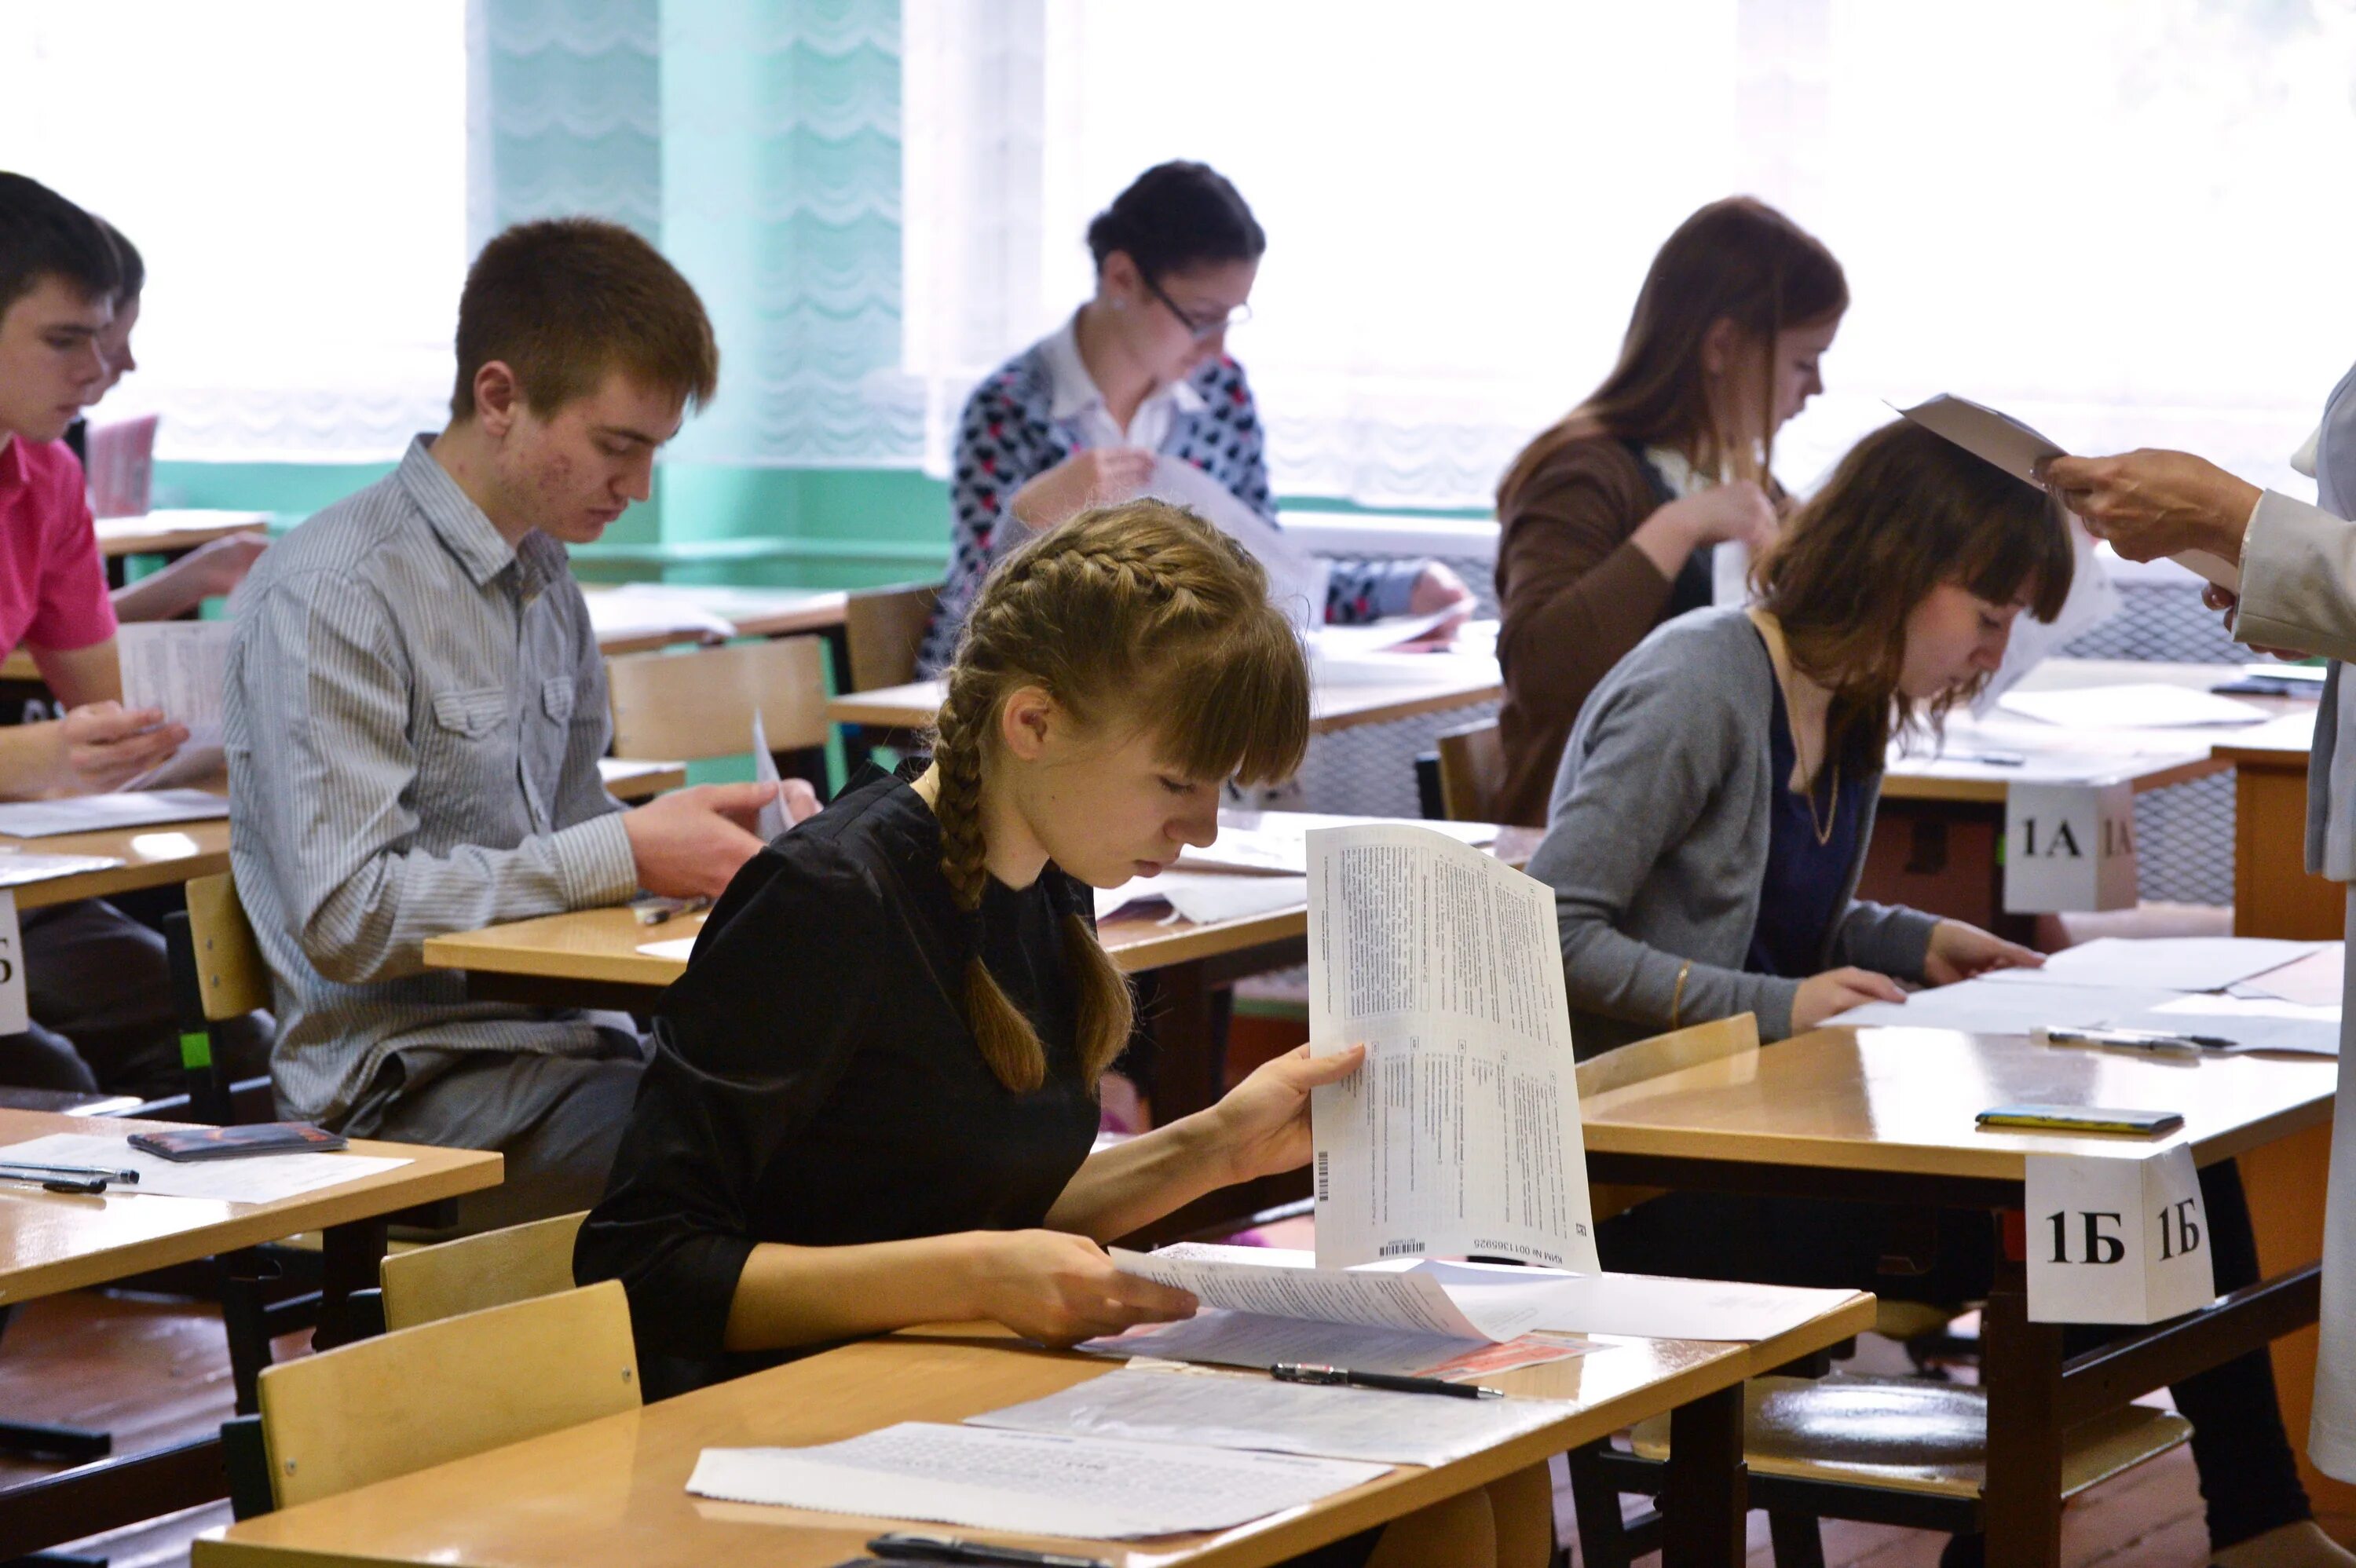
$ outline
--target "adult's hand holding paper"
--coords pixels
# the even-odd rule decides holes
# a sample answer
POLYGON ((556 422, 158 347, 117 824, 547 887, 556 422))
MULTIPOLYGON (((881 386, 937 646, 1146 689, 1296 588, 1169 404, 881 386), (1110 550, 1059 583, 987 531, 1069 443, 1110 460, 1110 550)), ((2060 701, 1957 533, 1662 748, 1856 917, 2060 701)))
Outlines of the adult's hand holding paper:
MULTIPOLYGON (((1900 414, 2029 484, 2044 487, 2035 473, 2036 465, 2048 458, 2069 455, 2058 443, 2018 420, 1968 400, 1944 393, 1910 408, 1896 410, 1900 414)), ((2201 577, 2228 591, 2239 590, 2238 568, 2219 557, 2203 551, 2187 550, 2171 557, 2201 577)))
POLYGON ((1392 1257, 1481 1254, 1590 1273, 1598 1271, 1553 891, 1494 857, 1421 827, 1383 825, 1314 830, 1309 836, 1311 1046, 1317 1055, 1365 1043, 1365 1065, 1344 1082, 1314 1091, 1314 1192, 1318 1262, 1331 1268, 1392 1257))

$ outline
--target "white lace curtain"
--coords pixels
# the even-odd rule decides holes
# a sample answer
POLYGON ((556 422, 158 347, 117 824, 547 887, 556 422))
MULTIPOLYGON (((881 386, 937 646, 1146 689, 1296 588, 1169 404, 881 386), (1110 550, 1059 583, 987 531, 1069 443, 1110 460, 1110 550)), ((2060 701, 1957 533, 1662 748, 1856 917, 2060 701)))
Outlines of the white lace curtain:
POLYGON ((1652 251, 1680 219, 1706 199, 1747 190, 1783 206, 1843 257, 1856 302, 1825 370, 1831 391, 1783 435, 1778 467, 1804 484, 1898 401, 1948 389, 2004 405, 2080 449, 2189 444, 2271 483, 2356 349, 2356 292, 2344 280, 2356 212, 2330 194, 2356 158, 2356 11, 2342 0, 2256 8, 2187 0, 1976 0, 1972 5, 1890 5, 1883 0, 1497 0, 1440 9, 1418 0, 1198 0, 1179 11, 1108 0, 906 0, 907 365, 928 393, 928 463, 939 466, 958 400, 984 371, 1049 328, 1088 292, 1086 220, 1141 169, 1169 156, 1205 158, 1235 178, 1271 236, 1250 323, 1231 340, 1260 393, 1279 491, 1386 505, 1482 506, 1518 444, 1601 379, 1652 251))

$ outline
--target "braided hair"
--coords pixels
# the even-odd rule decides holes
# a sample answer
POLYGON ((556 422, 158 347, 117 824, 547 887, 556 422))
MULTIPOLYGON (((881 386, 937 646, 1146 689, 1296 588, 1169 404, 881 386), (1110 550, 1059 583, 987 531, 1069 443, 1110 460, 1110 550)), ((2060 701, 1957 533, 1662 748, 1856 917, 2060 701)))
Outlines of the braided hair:
MULTIPOLYGON (((1083 728, 1147 722, 1162 740, 1166 760, 1191 778, 1277 782, 1296 771, 1308 741, 1308 667, 1298 638, 1281 612, 1270 605, 1265 571, 1241 546, 1189 511, 1150 499, 1091 510, 1031 539, 992 571, 975 603, 948 669, 932 737, 943 873, 961 911, 977 912, 988 881, 981 795, 1005 698, 1023 686, 1040 687, 1083 728)), ((1062 934, 1078 992, 1078 1055, 1083 1079, 1092 1084, 1127 1042, 1132 1020, 1131 993, 1084 919, 1071 915, 1062 934)), ((1044 1082, 1045 1052, 1035 1029, 991 975, 976 946, 965 964, 964 1010, 986 1062, 1009 1090, 1032 1091, 1044 1082)))

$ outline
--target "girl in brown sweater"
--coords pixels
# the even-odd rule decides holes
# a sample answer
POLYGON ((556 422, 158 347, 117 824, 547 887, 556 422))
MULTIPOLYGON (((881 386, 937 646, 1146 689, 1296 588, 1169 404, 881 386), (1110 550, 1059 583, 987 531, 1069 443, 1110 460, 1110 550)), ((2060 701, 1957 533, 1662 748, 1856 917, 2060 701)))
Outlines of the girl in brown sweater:
POLYGON ((1773 208, 1751 197, 1730 197, 1700 208, 1673 233, 1654 260, 1637 300, 1618 364, 1596 392, 1523 450, 1498 487, 1501 538, 1495 578, 1503 619, 1499 647, 1506 693, 1499 720, 1507 773, 1496 809, 1505 822, 1541 826, 1565 741, 1582 704, 1605 674, 1658 624, 1712 602, 1711 546, 1735 540, 1758 552, 1772 539, 1782 493, 1768 469, 1774 432, 1822 388, 1818 368, 1848 302, 1843 270, 1826 248, 1773 208))

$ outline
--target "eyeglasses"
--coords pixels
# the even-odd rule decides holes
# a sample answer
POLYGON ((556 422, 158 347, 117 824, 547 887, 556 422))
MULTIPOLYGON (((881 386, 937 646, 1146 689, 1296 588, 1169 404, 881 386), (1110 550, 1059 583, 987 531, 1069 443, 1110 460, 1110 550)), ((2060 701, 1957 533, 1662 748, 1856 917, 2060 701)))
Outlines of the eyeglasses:
POLYGON ((1219 318, 1205 322, 1181 306, 1150 276, 1143 280, 1146 288, 1197 341, 1206 340, 1224 331, 1241 325, 1251 318, 1251 309, 1248 304, 1237 305, 1219 318))

